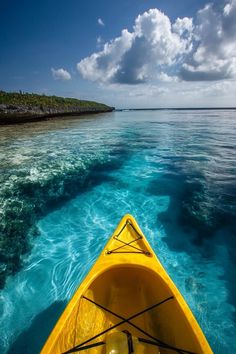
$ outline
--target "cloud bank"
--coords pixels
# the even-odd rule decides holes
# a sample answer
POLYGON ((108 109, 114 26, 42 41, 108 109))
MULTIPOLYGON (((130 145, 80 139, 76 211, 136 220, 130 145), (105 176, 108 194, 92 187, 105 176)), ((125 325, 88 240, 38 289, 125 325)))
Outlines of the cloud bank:
POLYGON ((185 80, 218 80, 234 78, 236 75, 236 0, 232 0, 232 1, 218 5, 212 3, 207 5, 201 10, 197 14, 195 30, 195 48, 194 50, 183 65, 180 75, 185 80))
POLYGON ((62 68, 58 69, 56 69, 52 68, 51 70, 53 78, 56 80, 67 81, 71 79, 71 77, 70 73, 66 70, 62 68))
POLYGON ((163 13, 157 9, 151 9, 137 17, 131 33, 127 29, 123 29, 120 36, 104 44, 103 49, 82 60, 77 64, 77 68, 84 79, 114 84, 139 84, 148 82, 161 81, 169 82, 178 80, 191 81, 208 81, 234 78, 236 74, 236 0, 231 0, 220 4, 208 4, 198 12, 195 19, 184 17, 173 22, 163 13))

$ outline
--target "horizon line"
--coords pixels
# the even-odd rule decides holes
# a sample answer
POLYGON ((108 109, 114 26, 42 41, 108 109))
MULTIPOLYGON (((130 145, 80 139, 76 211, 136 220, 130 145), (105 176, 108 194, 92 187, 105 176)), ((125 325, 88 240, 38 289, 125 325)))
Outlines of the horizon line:
POLYGON ((115 108, 115 111, 133 111, 156 110, 236 110, 236 106, 234 107, 168 107, 150 108, 115 108))

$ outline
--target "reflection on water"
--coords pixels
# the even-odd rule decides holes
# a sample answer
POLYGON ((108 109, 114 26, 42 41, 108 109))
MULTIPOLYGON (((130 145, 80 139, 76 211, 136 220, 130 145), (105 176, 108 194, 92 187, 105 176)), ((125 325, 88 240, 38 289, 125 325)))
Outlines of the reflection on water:
MULTIPOLYGON (((118 112, 80 120, 71 119, 32 124, 15 127, 1 127, 1 177, 0 196, 4 202, 1 207, 3 235, 2 240, 1 266, 4 275, 15 273, 23 261, 23 268, 9 279, 1 294, 2 300, 0 307, 3 315, 0 326, 2 351, 18 353, 30 351, 21 343, 27 343, 28 333, 33 336, 39 329, 37 317, 54 302, 68 300, 95 260, 121 217, 128 212, 135 216, 155 251, 188 302, 209 340, 215 353, 233 353, 236 349, 235 310, 236 306, 235 271, 236 258, 233 251, 235 247, 235 111, 183 111, 118 112)), ((40 337, 37 349, 43 344, 44 338, 40 337)))

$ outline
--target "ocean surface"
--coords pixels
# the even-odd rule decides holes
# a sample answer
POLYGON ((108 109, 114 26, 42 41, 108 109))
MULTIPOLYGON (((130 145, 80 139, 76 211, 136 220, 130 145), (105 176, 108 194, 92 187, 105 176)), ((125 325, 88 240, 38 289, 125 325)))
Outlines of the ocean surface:
POLYGON ((224 354, 236 352, 236 198, 236 110, 156 110, 150 111, 123 111, 76 119, 72 118, 12 126, 0 126, 0 200, 0 225, 2 233, 0 237, 0 269, 1 273, 0 308, 0 353, 30 354, 39 352, 50 331, 72 295, 98 256, 122 216, 126 213, 133 214, 163 264, 185 298, 200 324, 214 352, 224 354))

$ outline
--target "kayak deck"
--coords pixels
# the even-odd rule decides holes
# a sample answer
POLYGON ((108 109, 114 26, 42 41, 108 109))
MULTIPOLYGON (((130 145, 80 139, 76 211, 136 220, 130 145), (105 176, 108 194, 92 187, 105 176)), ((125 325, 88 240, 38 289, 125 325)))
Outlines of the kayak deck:
MULTIPOLYGON (((85 342, 103 331, 116 325, 123 320, 110 313, 112 312, 125 319, 127 319, 151 307, 155 307, 129 321, 133 324, 123 323, 112 331, 121 331, 128 330, 133 336, 145 338, 150 340, 151 338, 140 331, 137 327, 151 335, 154 338, 159 339, 163 342, 179 348, 186 348, 186 336, 190 345, 196 347, 197 343, 187 322, 181 312, 172 294, 162 281, 149 271, 132 267, 118 267, 104 273, 98 278, 94 282, 81 299, 78 307, 75 311, 76 315, 71 317, 72 322, 67 325, 68 333, 63 332, 66 338, 71 338, 69 347, 73 348, 76 344, 85 342), (77 329, 71 333, 71 328, 77 329), (110 312, 107 311, 102 308, 107 308, 110 312), (163 303, 155 308, 159 303, 163 303), (156 290, 158 287, 158 294, 156 290), (91 299, 94 303, 90 302, 91 299)), ((157 353, 157 347, 150 345, 144 344, 141 353, 157 353)), ((93 348, 93 353, 105 354, 107 349, 99 347, 100 348, 93 348)), ((106 341, 107 332, 105 334, 96 339, 96 341, 106 341)), ((168 353, 168 351, 162 348, 161 353, 168 353)))
MULTIPOLYGON (((155 304, 159 301, 150 294, 147 294, 143 287, 145 280, 145 272, 138 275, 134 268, 119 268, 107 272, 97 279, 87 291, 81 301, 80 307, 78 315, 80 321, 77 327, 77 337, 75 342, 79 343, 88 339, 109 328, 113 327, 138 313, 155 304)), ((154 309, 153 317, 147 312, 130 320, 131 323, 147 332, 156 334, 154 309)), ((135 337, 142 337, 149 338, 129 323, 126 322, 113 329, 112 331, 121 331, 128 330, 135 337)), ((142 353, 157 353, 157 348, 145 345, 143 345, 142 353)), ((106 341, 107 332, 99 337, 99 341, 106 341)), ((105 348, 97 348, 95 353, 106 353, 105 348)))
MULTIPOLYGON (((111 333, 127 331, 135 338, 141 338, 134 353, 145 354, 164 353, 212 353, 210 348, 199 326, 181 295, 156 257, 134 219, 129 215, 124 217, 92 269, 87 276, 69 303, 40 354, 79 352, 84 347, 83 353, 108 354, 108 345, 100 345, 87 350, 86 347, 101 342, 111 342, 111 347, 116 345, 115 339, 113 340, 111 333)), ((114 353, 128 354, 128 349, 124 351, 114 351, 114 353)))

